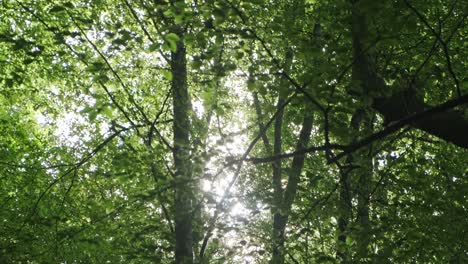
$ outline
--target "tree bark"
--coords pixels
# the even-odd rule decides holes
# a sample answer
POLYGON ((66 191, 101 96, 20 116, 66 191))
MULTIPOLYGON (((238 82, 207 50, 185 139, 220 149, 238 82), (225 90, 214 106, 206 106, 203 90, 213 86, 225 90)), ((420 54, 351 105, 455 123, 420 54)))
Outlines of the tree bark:
MULTIPOLYGON (((281 181, 283 176, 281 175, 282 167, 281 158, 272 163, 273 174, 272 178, 273 194, 273 200, 271 212, 273 216, 272 243, 272 258, 271 263, 284 263, 284 231, 287 219, 282 213, 283 190, 281 181)), ((274 146, 273 155, 277 155, 281 154, 282 136, 282 125, 284 112, 282 106, 284 102, 284 99, 280 93, 278 98, 277 107, 278 114, 275 120, 274 129, 274 146)))
MULTIPOLYGON (((373 177, 372 146, 371 144, 368 148, 362 149, 349 158, 351 167, 356 168, 350 173, 358 179, 357 187, 355 187, 357 198, 357 217, 356 221, 357 225, 357 240, 356 238, 357 249, 355 261, 362 262, 366 262, 369 255, 368 247, 371 239, 371 225, 369 213, 369 201, 370 191, 373 177)), ((351 130, 357 135, 367 136, 373 133, 373 115, 367 114, 363 111, 357 111, 354 115, 361 115, 362 117, 360 122, 351 122, 351 130)), ((353 141, 359 141, 358 137, 356 136, 353 141)))
MULTIPOLYGON (((463 148, 468 149, 468 124, 468 120, 460 113, 454 110, 447 110, 447 111, 436 113, 424 118, 418 120, 410 125, 437 137, 445 140, 463 148)), ((385 98, 378 98, 374 99, 373 108, 379 112, 385 119, 386 123, 388 123, 402 119, 412 114, 421 112, 432 107, 424 103, 422 99, 413 94, 406 92, 402 92, 391 97, 385 98)), ((465 104, 468 104, 468 100, 467 98, 465 104)), ((390 89, 388 86, 386 89, 390 89)))
POLYGON ((175 222, 175 263, 187 264, 188 263, 193 263, 192 240, 192 214, 193 210, 192 205, 192 199, 193 195, 190 154, 190 146, 189 135, 190 123, 188 114, 190 106, 188 93, 186 59, 186 51, 183 42, 183 31, 179 26, 176 33, 180 39, 177 43, 177 50, 171 54, 172 85, 173 97, 173 110, 174 118, 173 125, 174 147, 173 154, 175 170, 175 195, 174 200, 175 222))
MULTIPOLYGON (((275 264, 280 264, 284 263, 285 251, 284 252, 285 236, 285 230, 294 200, 296 195, 301 173, 304 165, 305 155, 298 156, 295 156, 292 162, 290 171, 288 175, 288 182, 286 187, 282 196, 280 208, 273 216, 274 223, 273 224, 273 253, 270 263, 275 264)), ((309 142, 313 123, 313 115, 307 108, 304 113, 304 118, 298 141, 297 140, 296 151, 300 151, 306 148, 309 142)))
POLYGON ((351 194, 350 192, 349 179, 350 169, 340 169, 339 193, 338 210, 339 208, 338 227, 339 234, 338 232, 337 251, 337 257, 339 258, 340 262, 344 264, 349 263, 350 258, 348 252, 346 243, 348 230, 348 225, 350 221, 352 214, 351 194))
MULTIPOLYGON (((285 257, 284 245, 285 243, 285 230, 293 202, 296 194, 301 172, 304 164, 305 155, 295 156, 292 162, 290 173, 288 175, 288 184, 284 190, 282 187, 282 173, 281 175, 282 166, 281 162, 275 161, 272 165, 273 176, 272 178, 273 192, 272 213, 273 217, 272 238, 272 257, 269 263, 280 264, 284 263, 285 257)), ((306 149, 309 141, 313 122, 313 113, 308 109, 304 111, 304 118, 299 138, 296 147, 296 151, 300 151, 306 149)), ((275 137, 274 142, 274 153, 281 153, 281 131, 283 119, 283 111, 279 112, 275 121, 274 132, 275 137)), ((260 120, 262 115, 257 95, 254 93, 254 102, 259 120, 259 126, 261 130, 264 127, 260 120)), ((268 138, 264 136, 263 142, 268 152, 272 150, 268 138)), ((279 95, 277 106, 278 109, 282 107, 284 99, 279 95)))

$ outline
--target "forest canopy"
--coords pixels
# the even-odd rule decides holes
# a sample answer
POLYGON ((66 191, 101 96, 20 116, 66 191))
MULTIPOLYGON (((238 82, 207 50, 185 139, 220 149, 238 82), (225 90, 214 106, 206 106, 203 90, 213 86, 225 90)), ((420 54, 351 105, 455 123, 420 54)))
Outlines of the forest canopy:
POLYGON ((180 0, 0 0, 0 256, 0 263, 425 263, 468 263, 468 134, 467 7, 463 0, 334 0, 180 0))

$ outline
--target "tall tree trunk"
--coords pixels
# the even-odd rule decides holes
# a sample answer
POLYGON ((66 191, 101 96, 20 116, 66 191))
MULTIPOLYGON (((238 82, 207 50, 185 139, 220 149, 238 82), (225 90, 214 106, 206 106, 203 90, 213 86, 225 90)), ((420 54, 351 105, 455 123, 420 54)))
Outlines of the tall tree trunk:
MULTIPOLYGON (((371 56, 372 50, 365 50, 369 35, 366 18, 366 14, 355 4, 352 8, 352 25, 351 29, 353 44, 353 55, 355 62, 353 65, 352 74, 353 83, 360 85, 363 92, 362 96, 365 98, 383 91, 387 87, 384 80, 377 74, 375 65, 371 56)), ((358 185, 356 186, 357 198, 357 218, 356 220, 358 228, 357 233, 357 244, 356 261, 365 261, 369 252, 368 248, 370 241, 371 228, 369 214, 369 197, 373 171, 372 156, 372 145, 367 149, 359 151, 351 158, 351 165, 355 164, 356 169, 350 174, 358 177, 358 185)), ((354 114, 351 124, 351 129, 354 134, 364 137, 373 133, 372 117, 366 111, 361 109, 354 114)), ((354 138, 355 142, 359 138, 354 138)))
POLYGON ((358 170, 359 172, 359 177, 357 189, 357 198, 358 202, 357 207, 357 221, 358 225, 357 248, 357 254, 358 260, 366 261, 369 256, 369 252, 368 248, 370 243, 371 235, 372 232, 370 219, 369 214, 369 198, 373 172, 372 161, 372 156, 368 154, 363 153, 362 157, 363 157, 362 167, 358 170))
MULTIPOLYGON (((354 177, 358 178, 357 186, 354 188, 357 195, 357 216, 356 221, 357 225, 357 240, 356 238, 357 249, 355 261, 365 262, 369 256, 369 252, 368 248, 372 232, 369 214, 369 199, 372 180, 373 177, 372 144, 368 148, 358 151, 352 155, 350 164, 354 169, 351 174, 354 177)), ((365 137, 373 133, 373 117, 363 111, 358 110, 353 117, 351 124, 351 130, 356 135, 360 135, 360 137, 365 137), (362 120, 354 121, 357 119, 361 119, 362 120)), ((355 136, 354 141, 356 142, 360 139, 355 136)))
MULTIPOLYGON (((368 246, 370 242, 370 237, 371 231, 369 213, 369 201, 370 189, 372 178, 373 169, 371 148, 357 152, 352 156, 348 157, 346 167, 340 169, 340 183, 339 210, 340 214, 338 220, 338 227, 339 231, 338 240, 337 255, 340 259, 342 263, 349 263, 363 259, 368 258, 368 246), (348 224, 352 221, 353 213, 352 198, 357 196, 357 216, 356 220, 357 226, 357 252, 351 252, 349 246, 346 242, 349 233, 348 224), (351 185, 351 178, 358 178, 357 186, 351 185), (354 254, 357 258, 353 258, 354 254)), ((369 135, 372 131, 370 122, 366 122, 361 130, 358 123, 357 125, 352 124, 350 129, 355 135, 369 135)), ((358 141, 357 137, 352 141, 358 141)))
POLYGON ((337 256, 342 264, 350 263, 350 257, 348 252, 346 243, 348 230, 348 225, 351 219, 352 215, 352 211, 351 196, 349 180, 351 169, 347 168, 340 169, 339 194, 338 208, 339 210, 338 225, 338 229, 337 256))
MULTIPOLYGON (((296 156, 293 160, 288 176, 288 183, 285 189, 282 188, 282 177, 281 172, 282 166, 281 162, 276 161, 272 165, 273 173, 272 182, 273 186, 272 219, 273 223, 272 232, 272 257, 270 262, 275 264, 284 263, 285 257, 284 245, 285 243, 285 231, 292 205, 297 192, 297 186, 299 182, 301 173, 304 163, 305 156, 296 156)), ((299 138, 296 147, 296 152, 306 148, 310 139, 310 135, 313 123, 313 113, 307 108, 304 112, 304 118, 299 138)), ((281 153, 281 132, 283 111, 279 112, 275 121, 275 140, 274 153, 278 154, 281 153)), ((261 130, 264 127, 261 121, 262 117, 261 109, 257 94, 254 92, 254 103, 259 119, 258 123, 261 130)), ((271 153, 271 147, 267 136, 262 138, 267 152, 271 153)), ((277 108, 279 110, 285 100, 280 96, 278 99, 277 108)))
MULTIPOLYGON (((281 158, 272 163, 273 173, 272 181, 273 191, 273 200, 271 212, 273 217, 272 242, 272 258, 271 263, 284 263, 284 231, 286 223, 286 219, 282 211, 283 194, 281 168, 282 165, 281 158)), ((274 129, 274 138, 273 155, 277 155, 281 154, 282 136, 282 125, 284 112, 282 106, 284 102, 284 97, 280 94, 278 98, 277 107, 278 113, 275 120, 274 129)))
MULTIPOLYGON (((280 207, 274 215, 273 234, 273 245, 274 245, 272 258, 270 263, 279 264, 284 263, 285 253, 284 249, 285 239, 285 230, 291 211, 292 205, 296 196, 298 186, 300 179, 300 175, 304 165, 305 155, 295 156, 292 162, 290 170, 288 174, 288 182, 283 194, 280 207)), ((306 148, 309 142, 313 123, 313 114, 307 107, 304 111, 304 117, 299 137, 296 146, 296 151, 300 151, 306 148)))
POLYGON ((183 263, 181 264, 193 263, 192 240, 192 215, 193 209, 192 207, 193 187, 191 171, 189 131, 190 127, 190 123, 188 114, 190 105, 188 93, 186 59, 186 51, 183 42, 183 30, 178 26, 176 32, 180 39, 177 43, 177 50, 171 54, 171 59, 173 102, 173 109, 174 119, 173 123, 174 143, 174 148, 173 152, 175 171, 175 195, 174 200, 175 222, 175 263, 183 263))

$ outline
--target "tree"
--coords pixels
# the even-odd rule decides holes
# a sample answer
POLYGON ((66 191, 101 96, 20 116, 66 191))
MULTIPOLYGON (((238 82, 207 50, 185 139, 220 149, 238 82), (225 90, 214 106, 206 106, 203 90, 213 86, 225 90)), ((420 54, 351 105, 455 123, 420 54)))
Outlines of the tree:
POLYGON ((318 1, 293 0, 277 1, 106 1, 3 1, 0 10, 0 124, 1 218, 0 261, 7 263, 77 262, 94 263, 229 263, 253 262, 288 263, 421 262, 425 263, 466 262, 467 177, 466 173, 468 120, 467 115, 465 26, 467 14, 462 1, 379 1, 364 0, 318 1))

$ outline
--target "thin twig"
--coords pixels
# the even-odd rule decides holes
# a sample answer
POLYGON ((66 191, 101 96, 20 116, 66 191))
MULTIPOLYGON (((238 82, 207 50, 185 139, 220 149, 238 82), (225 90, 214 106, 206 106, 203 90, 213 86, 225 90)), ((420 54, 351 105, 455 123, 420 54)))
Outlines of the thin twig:
POLYGON ((442 39, 441 35, 436 32, 434 28, 430 25, 427 19, 413 6, 406 0, 402 0, 416 15, 431 32, 436 38, 439 42, 443 50, 447 64, 447 68, 453 79, 455 83, 458 95, 460 98, 463 94, 461 93, 459 81, 452 67, 451 61, 450 57, 447 43, 442 39))

